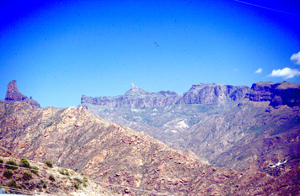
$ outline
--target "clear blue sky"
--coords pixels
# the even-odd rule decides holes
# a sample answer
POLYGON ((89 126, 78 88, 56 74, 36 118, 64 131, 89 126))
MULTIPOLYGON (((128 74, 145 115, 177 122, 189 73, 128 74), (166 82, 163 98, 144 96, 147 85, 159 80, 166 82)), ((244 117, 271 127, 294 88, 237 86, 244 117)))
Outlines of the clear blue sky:
POLYGON ((34 0, 1 0, 0 5, 0 94, 2 101, 5 97, 7 83, 13 79, 17 80, 19 91, 27 96, 31 96, 43 106, 65 107, 78 105, 82 94, 89 96, 114 96, 122 94, 129 90, 131 83, 150 92, 157 92, 161 90, 170 90, 179 93, 186 92, 193 84, 206 83, 213 83, 250 86, 254 83, 260 81, 268 81, 279 82, 285 80, 300 83, 300 59, 300 52, 300 0, 270 1, 248 0, 243 1, 225 0, 167 0, 153 0, 149 1, 135 0, 86 0, 82 1, 72 0, 48 1, 34 0))

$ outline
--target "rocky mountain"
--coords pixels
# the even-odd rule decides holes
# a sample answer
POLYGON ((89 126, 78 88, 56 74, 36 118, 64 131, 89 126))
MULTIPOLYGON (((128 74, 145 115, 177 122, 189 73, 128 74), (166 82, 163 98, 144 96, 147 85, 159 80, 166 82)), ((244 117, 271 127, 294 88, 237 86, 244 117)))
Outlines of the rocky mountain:
POLYGON ((32 97, 29 98, 18 91, 16 80, 12 80, 12 81, 8 83, 7 88, 6 96, 4 101, 8 102, 13 101, 20 101, 28 103, 34 107, 40 108, 40 104, 36 101, 32 99, 32 97))
POLYGON ((275 83, 269 82, 259 82, 255 84, 253 84, 251 88, 251 92, 247 95, 247 98, 251 101, 261 102, 262 101, 270 101, 270 105, 272 106, 287 105, 291 107, 300 105, 300 84, 296 83, 293 83, 284 81, 284 82, 273 84, 275 83))
POLYGON ((116 97, 88 97, 82 94, 81 101, 81 106, 89 107, 85 104, 99 105, 102 106, 115 107, 119 108, 121 107, 125 107, 144 108, 153 107, 172 106, 176 104, 217 104, 226 103, 229 101, 236 101, 240 100, 245 97, 246 93, 249 92, 249 87, 245 86, 235 86, 214 84, 204 84, 202 83, 198 85, 193 85, 189 91, 183 94, 178 94, 174 92, 168 91, 161 91, 157 93, 148 92, 143 89, 136 87, 132 84, 131 89, 124 94, 116 97))
POLYGON ((88 97, 84 95, 82 95, 81 99, 81 103, 84 104, 90 104, 103 106, 114 107, 132 107, 136 108, 155 107, 163 106, 174 105, 177 100, 182 96, 174 92, 167 91, 163 91, 156 93, 152 93, 148 92, 143 89, 137 87, 132 84, 130 90, 128 91, 123 95, 115 97, 88 97))
POLYGON ((129 128, 119 126, 102 119, 90 113, 84 107, 59 109, 51 107, 43 108, 35 108, 26 103, 17 101, 8 103, 0 102, 0 145, 8 149, 17 155, 31 160, 43 162, 47 159, 60 166, 82 172, 93 180, 97 180, 104 187, 112 189, 117 193, 131 195, 256 195, 280 195, 288 193, 293 195, 300 194, 298 174, 300 167, 292 167, 277 177, 273 177, 263 172, 259 172, 252 168, 245 173, 237 172, 231 169, 214 167, 201 161, 190 151, 179 152, 156 140, 142 132, 137 132, 129 128))
POLYGON ((215 115, 208 119, 203 120, 194 125, 187 131, 181 134, 178 141, 182 147, 190 149, 200 157, 210 162, 214 165, 223 166, 241 171, 246 170, 251 165, 256 165, 257 170, 270 172, 270 166, 287 161, 286 167, 294 165, 294 160, 298 160, 300 156, 300 143, 299 139, 300 129, 300 110, 298 105, 300 98, 299 96, 300 84, 285 82, 279 83, 261 82, 253 85, 250 92, 243 101, 223 114, 215 115))
POLYGON ((175 104, 217 104, 226 103, 230 101, 238 101, 244 98, 247 92, 248 94, 249 90, 249 87, 245 86, 238 86, 224 85, 214 84, 216 83, 210 84, 205 84, 201 83, 197 85, 193 85, 188 92, 184 93, 183 97, 175 104))
POLYGON ((213 84, 202 84, 194 85, 186 93, 180 94, 168 91, 161 91, 157 93, 152 93, 148 92, 143 89, 136 87, 132 84, 131 89, 124 94, 116 97, 99 97, 97 98, 82 96, 80 106, 82 106, 92 113, 97 115, 105 119, 121 125, 126 126, 139 131, 143 131, 173 147, 179 147, 173 143, 180 133, 185 131, 198 122, 203 119, 208 118, 212 115, 222 113, 230 109, 233 105, 237 105, 239 100, 240 100, 251 90, 246 86, 236 86, 213 84))
POLYGON ((223 166, 229 168, 233 168, 239 171, 246 171, 250 165, 255 165, 256 168, 263 172, 267 172, 270 165, 275 165, 290 159, 289 164, 293 165, 292 159, 299 157, 299 143, 297 138, 300 124, 299 117, 300 84, 288 82, 275 83, 269 82, 259 82, 252 85, 251 89, 244 87, 234 87, 226 85, 211 84, 207 85, 203 84, 195 85, 171 106, 166 106, 143 108, 129 107, 110 107, 87 103, 80 104, 91 112, 107 120, 145 132, 156 138, 177 149, 190 149, 199 157, 207 161, 216 166, 223 166))

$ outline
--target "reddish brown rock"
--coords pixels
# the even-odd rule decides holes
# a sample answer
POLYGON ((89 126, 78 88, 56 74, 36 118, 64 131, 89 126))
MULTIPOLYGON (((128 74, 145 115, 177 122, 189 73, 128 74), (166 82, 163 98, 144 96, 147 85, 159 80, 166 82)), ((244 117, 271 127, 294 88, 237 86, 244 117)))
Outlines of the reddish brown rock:
POLYGON ((43 108, 32 108, 29 104, 21 102, 11 102, 9 103, 0 103, 0 127, 1 137, 0 144, 18 155, 33 160, 39 161, 50 160, 57 165, 73 169, 84 173, 95 180, 120 186, 107 186, 121 193, 131 195, 156 195, 160 193, 175 195, 269 195, 279 195, 288 191, 295 193, 299 192, 299 185, 292 180, 298 182, 297 175, 299 167, 294 167, 277 178, 253 169, 245 173, 237 172, 231 169, 213 167, 190 156, 181 153, 156 140, 144 133, 139 133, 131 129, 111 123, 91 114, 84 107, 60 109, 51 107, 43 108))
POLYGON ((12 81, 8 83, 7 88, 6 96, 5 97, 5 101, 20 101, 28 103, 34 107, 40 108, 40 104, 36 101, 32 99, 32 97, 29 98, 18 91, 16 80, 12 80, 12 81))

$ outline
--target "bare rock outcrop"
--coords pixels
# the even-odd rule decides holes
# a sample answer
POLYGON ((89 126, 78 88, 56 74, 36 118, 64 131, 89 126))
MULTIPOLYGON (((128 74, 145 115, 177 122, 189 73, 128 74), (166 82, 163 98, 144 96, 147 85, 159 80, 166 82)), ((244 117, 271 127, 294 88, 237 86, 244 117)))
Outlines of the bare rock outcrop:
POLYGON ((291 107, 300 105, 300 84, 285 81, 283 82, 278 83, 268 82, 262 82, 254 83, 251 88, 251 91, 245 96, 251 101, 259 102, 262 101, 270 101, 270 105, 272 106, 287 105, 291 107))
POLYGON ((132 107, 136 108, 155 107, 174 105, 176 101, 180 99, 181 95, 174 92, 168 91, 161 91, 157 93, 148 92, 141 88, 139 88, 131 84, 131 89, 124 94, 119 96, 113 97, 88 97, 84 95, 82 95, 81 99, 81 103, 84 107, 84 104, 90 104, 103 106, 114 107, 132 107))
POLYGON ((81 106, 89 107, 84 104, 89 104, 105 106, 114 107, 132 107, 136 108, 159 107, 172 106, 176 104, 219 104, 226 103, 230 101, 238 101, 244 98, 249 91, 249 87, 245 86, 237 86, 214 84, 204 84, 202 83, 197 85, 193 85, 189 91, 183 94, 177 94, 176 92, 168 91, 161 91, 157 93, 148 92, 143 89, 137 87, 132 84, 131 89, 124 94, 119 96, 113 97, 89 97, 82 94, 81 101, 81 106))
POLYGON ((40 104, 36 101, 32 99, 32 97, 29 98, 18 91, 16 80, 12 80, 12 81, 8 83, 7 88, 6 96, 5 97, 5 101, 20 101, 28 103, 34 107, 40 108, 40 104))
POLYGON ((214 104, 225 103, 229 101, 238 101, 244 98, 246 94, 250 91, 249 87, 245 86, 239 86, 223 85, 212 83, 214 84, 204 84, 202 83, 197 85, 193 85, 189 91, 185 93, 184 93, 183 97, 175 104, 214 104))

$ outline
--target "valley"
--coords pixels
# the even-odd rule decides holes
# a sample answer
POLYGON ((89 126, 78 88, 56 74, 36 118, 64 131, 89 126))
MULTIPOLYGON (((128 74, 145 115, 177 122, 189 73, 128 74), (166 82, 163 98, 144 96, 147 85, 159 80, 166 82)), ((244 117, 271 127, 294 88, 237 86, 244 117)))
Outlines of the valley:
MULTIPOLYGON (((264 195, 299 194, 300 171, 299 158, 299 125, 298 84, 292 84, 282 83, 266 89, 267 93, 261 93, 253 87, 245 91, 234 88, 238 95, 244 93, 245 99, 241 96, 233 96, 228 89, 214 84, 206 88, 202 83, 198 94, 212 95, 216 98, 204 98, 209 101, 204 104, 198 104, 201 99, 194 103, 189 101, 184 104, 177 101, 174 93, 168 93, 161 98, 166 106, 153 106, 156 94, 138 90, 133 87, 129 93, 130 98, 118 97, 120 101, 114 102, 114 98, 107 98, 91 99, 82 97, 86 100, 98 100, 103 106, 90 103, 83 103, 78 107, 72 107, 60 109, 52 107, 40 108, 21 100, 4 100, 0 102, 0 128, 1 134, 0 145, 20 157, 39 162, 50 160, 59 167, 69 168, 73 170, 84 174, 92 180, 107 183, 99 185, 108 191, 123 195, 264 195), (272 98, 273 88, 279 88, 279 91, 294 89, 293 100, 283 101, 276 105, 269 104, 283 94, 275 94, 272 98), (136 94, 141 97, 151 96, 147 99, 135 98, 136 94), (268 100, 261 101, 260 97, 266 98, 265 94, 269 95, 268 100), (104 99, 109 100, 108 105, 102 104, 104 99), (118 121, 127 125, 118 125, 113 121, 118 121), (127 104, 117 107, 115 103, 127 104), (139 132, 134 130, 129 126, 135 126, 139 132), (248 97, 259 97, 255 101, 248 97), (108 184, 120 185, 110 187, 108 184), (170 100, 167 96, 174 96, 170 100)), ((19 93, 16 87, 13 92, 19 93)))

